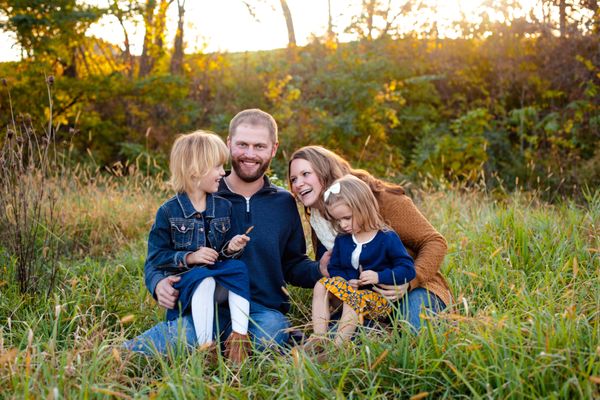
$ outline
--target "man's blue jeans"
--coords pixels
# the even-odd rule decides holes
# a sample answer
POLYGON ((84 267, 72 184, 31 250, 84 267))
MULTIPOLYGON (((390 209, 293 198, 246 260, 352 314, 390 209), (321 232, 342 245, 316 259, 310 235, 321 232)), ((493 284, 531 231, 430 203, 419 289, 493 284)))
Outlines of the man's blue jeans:
MULTIPOLYGON (((197 341, 191 314, 187 314, 175 320, 161 322, 135 338, 124 343, 124 347, 129 350, 149 355, 156 354, 166 354, 170 351, 177 351, 179 346, 196 347, 197 341)), ((250 315, 249 332, 253 340, 255 348, 260 350, 270 345, 285 345, 289 337, 287 330, 289 326, 289 322, 285 315, 277 310, 268 308, 257 303, 250 302, 250 315)), ((227 303, 219 306, 218 313, 215 317, 215 334, 217 330, 217 323, 222 339, 226 338, 231 332, 231 325, 227 303)))

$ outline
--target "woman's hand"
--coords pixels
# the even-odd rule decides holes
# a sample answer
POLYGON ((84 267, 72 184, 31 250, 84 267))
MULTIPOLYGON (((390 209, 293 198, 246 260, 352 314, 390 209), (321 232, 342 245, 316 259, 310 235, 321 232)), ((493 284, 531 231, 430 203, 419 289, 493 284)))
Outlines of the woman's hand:
POLYGON ((380 284, 376 286, 373 286, 373 290, 379 293, 387 299, 388 301, 393 302, 398 300, 404 296, 408 292, 409 282, 401 285, 390 285, 380 284))
POLYGON ((371 270, 367 270, 360 273, 359 280, 361 286, 363 285, 376 284, 379 282, 379 278, 377 272, 371 270))
POLYGON ((233 237, 229 242, 227 249, 227 253, 231 254, 236 253, 242 250, 247 244, 250 240, 250 237, 245 234, 241 234, 233 237))
POLYGON ((188 265, 201 264, 208 264, 213 265, 218 258, 218 253, 214 249, 207 247, 201 247, 196 251, 187 255, 186 258, 186 262, 188 265))
POLYGON ((324 253, 319 262, 319 269, 323 277, 330 278, 330 275, 328 271, 328 267, 332 252, 333 251, 329 250, 324 253))

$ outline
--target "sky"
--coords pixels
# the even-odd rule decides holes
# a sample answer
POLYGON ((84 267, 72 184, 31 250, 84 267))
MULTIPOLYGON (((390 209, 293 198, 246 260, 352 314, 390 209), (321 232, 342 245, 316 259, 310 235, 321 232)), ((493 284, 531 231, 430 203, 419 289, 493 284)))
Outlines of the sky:
MULTIPOLYGON (((258 20, 251 15, 242 0, 186 0, 186 23, 184 37, 187 53, 221 51, 235 52, 273 49, 287 47, 287 30, 278 0, 247 1, 257 4, 256 13, 258 20)), ((327 29, 327 0, 288 0, 293 19, 298 45, 302 46, 308 43, 313 35, 323 36, 327 29)), ((469 16, 479 7, 483 0, 430 0, 430 4, 437 2, 437 13, 438 27, 450 26, 452 21, 460 19, 462 14, 469 16)), ((352 16, 360 13, 361 0, 331 0, 334 28, 340 41, 352 40, 351 36, 342 32, 350 23, 352 16)), ((100 37, 115 44, 122 46, 124 36, 121 28, 113 17, 105 17, 91 27, 86 34, 100 37)), ((14 36, 5 32, 0 32, 0 61, 19 60, 21 51, 15 44, 14 36)), ((132 42, 132 53, 141 54, 144 29, 142 22, 128 24, 127 28, 132 42)), ((177 15, 175 3, 169 10, 167 41, 172 44, 177 15)), ((88 3, 106 7, 108 0, 87 0, 88 3)), ((536 0, 522 0, 521 3, 530 7, 536 0)), ((392 4, 402 4, 407 0, 392 0, 392 4)), ((452 36, 448 29, 448 36, 452 36)))

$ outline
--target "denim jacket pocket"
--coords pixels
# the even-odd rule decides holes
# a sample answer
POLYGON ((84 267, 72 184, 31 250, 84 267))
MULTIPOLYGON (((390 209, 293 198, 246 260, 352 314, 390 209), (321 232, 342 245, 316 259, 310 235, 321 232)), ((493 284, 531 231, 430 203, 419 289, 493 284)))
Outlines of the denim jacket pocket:
POLYGON ((173 244, 176 249, 184 249, 191 246, 193 238, 194 228, 194 221, 189 219, 181 218, 170 218, 171 232, 171 236, 173 244))
POLYGON ((227 233, 231 227, 230 217, 223 217, 221 218, 214 218, 210 223, 210 235, 212 236, 210 239, 211 241, 217 249, 221 248, 224 243, 227 233))

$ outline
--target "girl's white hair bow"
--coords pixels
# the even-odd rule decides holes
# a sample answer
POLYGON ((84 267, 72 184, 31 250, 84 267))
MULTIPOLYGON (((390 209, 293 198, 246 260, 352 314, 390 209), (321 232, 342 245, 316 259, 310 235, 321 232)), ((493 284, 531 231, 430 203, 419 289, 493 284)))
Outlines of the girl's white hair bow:
POLYGON ((324 200, 327 201, 330 195, 330 194, 334 193, 335 194, 339 194, 341 189, 340 183, 338 182, 336 182, 327 189, 324 193, 324 200))

